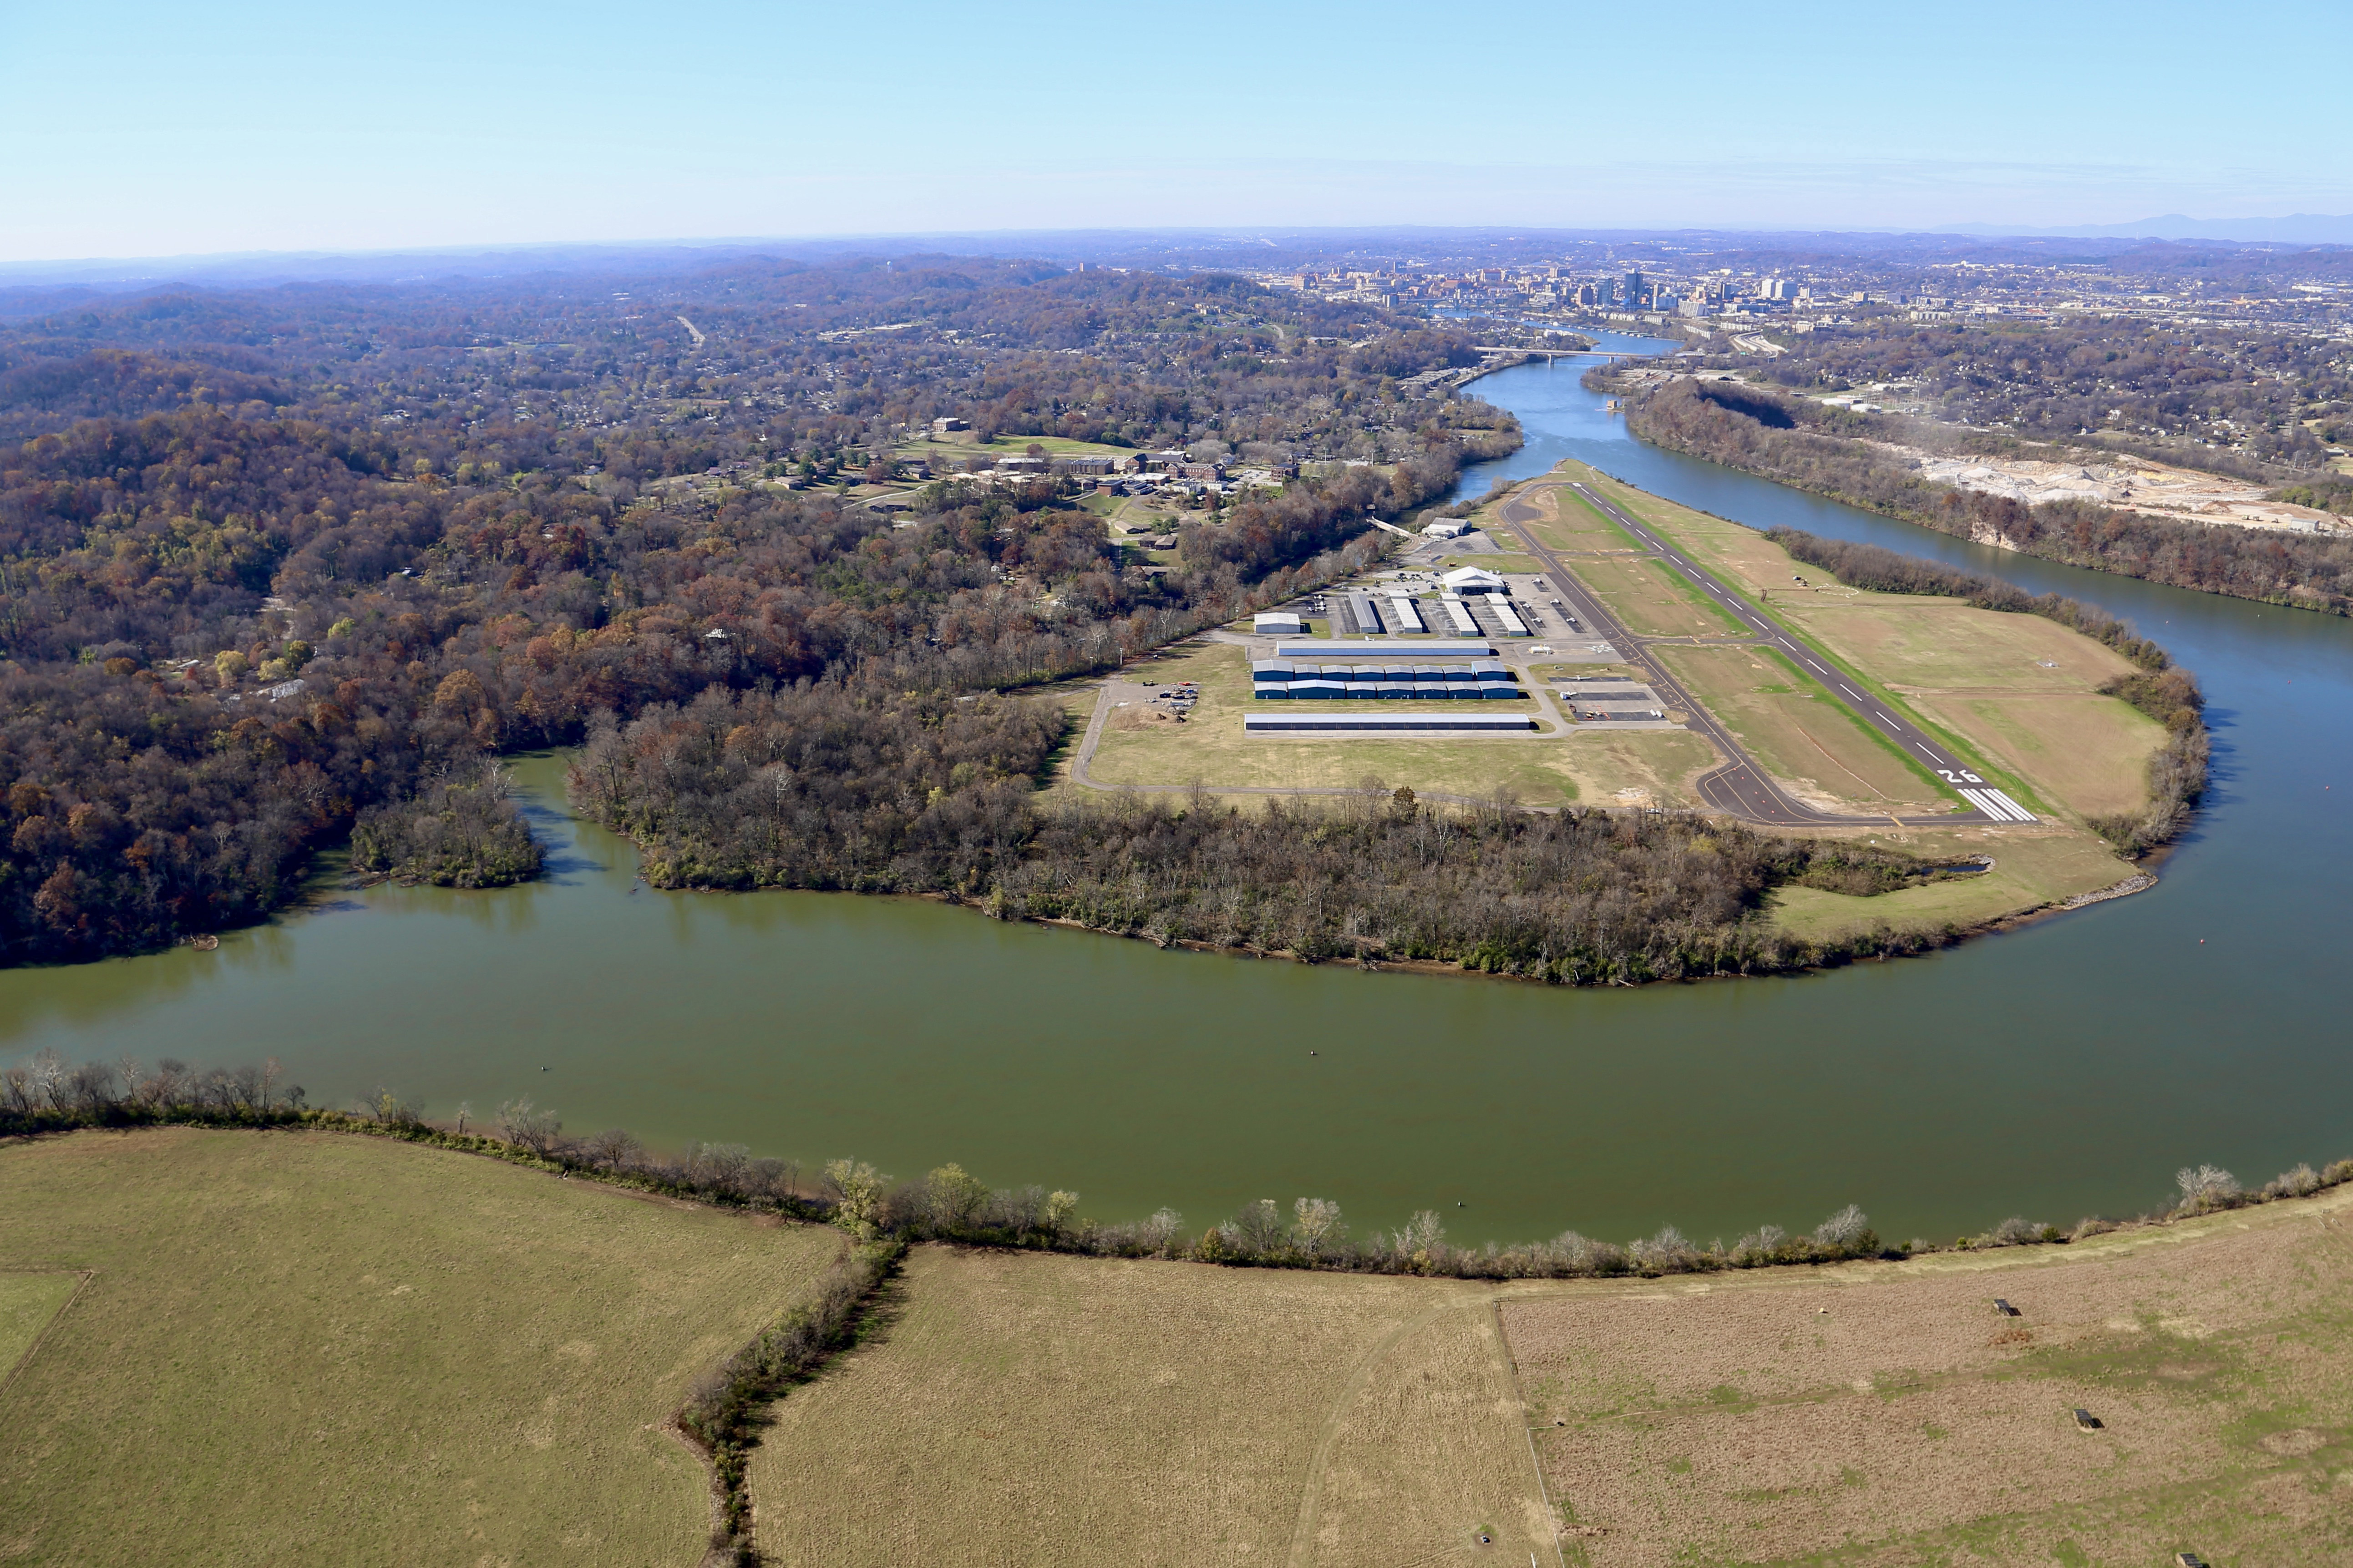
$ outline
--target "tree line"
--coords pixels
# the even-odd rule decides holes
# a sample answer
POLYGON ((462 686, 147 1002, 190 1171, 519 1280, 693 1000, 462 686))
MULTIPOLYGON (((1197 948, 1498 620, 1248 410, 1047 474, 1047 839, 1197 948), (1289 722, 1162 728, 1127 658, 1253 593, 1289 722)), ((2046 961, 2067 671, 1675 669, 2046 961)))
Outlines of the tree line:
POLYGON ((1869 418, 1752 387, 1735 390, 1678 378, 1635 399, 1629 409, 1629 428, 1643 439, 1952 535, 2069 564, 2182 587, 2342 615, 2353 612, 2353 541, 2150 518, 2077 500, 2034 504, 1931 481, 1902 458, 1855 437, 1879 433, 1869 418))
POLYGON ((1764 905, 1771 888, 1812 877, 1866 892, 1911 884, 1932 873, 1896 852, 1782 838, 1689 815, 1523 812, 1506 798, 1475 811, 1437 807, 1374 784, 1332 805, 1271 800, 1261 810, 1123 795, 1106 804, 1043 805, 1031 785, 1064 737, 1067 720, 1059 703, 989 698, 902 705, 828 683, 765 693, 712 692, 594 729, 570 774, 572 798, 583 814, 639 844, 649 881, 665 888, 803 888, 946 896, 1001 918, 1062 921, 1171 944, 1363 963, 1433 962, 1571 984, 1787 971, 1866 952, 1915 951, 1952 939, 1952 931, 1877 931, 1829 946, 1778 931, 1764 905))

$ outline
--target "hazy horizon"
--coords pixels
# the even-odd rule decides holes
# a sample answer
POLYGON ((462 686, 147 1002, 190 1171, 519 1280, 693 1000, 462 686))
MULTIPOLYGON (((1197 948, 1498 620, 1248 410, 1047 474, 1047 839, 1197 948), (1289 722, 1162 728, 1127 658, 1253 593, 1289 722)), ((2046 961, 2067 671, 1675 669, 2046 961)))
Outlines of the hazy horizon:
POLYGON ((2126 28, 2108 11, 1994 5, 1959 20, 1785 8, 1762 25, 1752 9, 1706 2, 1666 17, 1513 2, 1464 28, 1395 4, 1270 10, 1214 2, 1175 21, 1105 14, 1054 0, 975 16, 929 0, 893 12, 887 33, 840 9, 722 4, 668 31, 607 0, 566 7, 425 0, 389 32, 378 18, 253 0, 206 12, 121 0, 0 15, 0 45, 17 85, 0 115, 14 156, 0 173, 0 262, 674 242, 681 236, 845 237, 1118 229, 1520 226, 1588 230, 1950 231, 2137 224, 2158 213, 2229 219, 2353 213, 2353 187, 2313 143, 2309 104, 2277 80, 2279 38, 2327 26, 2330 7, 2292 2, 2253 37, 2179 4, 2139 7, 2126 28))

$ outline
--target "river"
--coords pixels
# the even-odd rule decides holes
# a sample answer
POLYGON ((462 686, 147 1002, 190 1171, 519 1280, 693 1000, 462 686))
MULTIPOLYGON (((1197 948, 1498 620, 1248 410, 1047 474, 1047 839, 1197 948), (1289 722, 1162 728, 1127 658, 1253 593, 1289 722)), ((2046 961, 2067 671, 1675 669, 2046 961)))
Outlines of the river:
POLYGON ((988 920, 919 901, 812 894, 663 895, 635 880, 633 850, 563 810, 559 757, 518 760, 552 863, 542 884, 492 892, 332 889, 261 929, 224 936, 220 949, 0 973, 0 1060, 53 1047, 69 1058, 174 1055, 205 1065, 280 1057, 319 1103, 391 1088, 438 1117, 529 1093, 578 1131, 620 1124, 663 1146, 701 1137, 803 1161, 853 1154, 904 1176, 952 1159, 994 1184, 1070 1186, 1103 1219, 1175 1206, 1198 1226, 1261 1196, 1335 1198, 1358 1233, 1438 1207, 1456 1240, 1535 1238, 1571 1226, 1620 1240, 1672 1222, 1703 1240, 1772 1222, 1795 1229, 1858 1201, 1887 1236, 1947 1238, 2016 1214, 2057 1223, 2161 1202, 2179 1164, 2211 1161, 2258 1180, 2298 1161, 2353 1155, 2353 1059, 2342 1018, 2353 704, 2353 623, 2134 583, 1979 549, 1631 442, 1570 361, 1498 373, 1474 389, 1521 416, 1527 447, 1464 478, 1465 494, 1575 455, 1652 491, 1741 521, 1877 542, 2102 604, 2157 637, 2206 681, 2216 746, 2213 795, 2155 889, 1934 955, 1804 976, 1599 991, 1239 960, 988 920))

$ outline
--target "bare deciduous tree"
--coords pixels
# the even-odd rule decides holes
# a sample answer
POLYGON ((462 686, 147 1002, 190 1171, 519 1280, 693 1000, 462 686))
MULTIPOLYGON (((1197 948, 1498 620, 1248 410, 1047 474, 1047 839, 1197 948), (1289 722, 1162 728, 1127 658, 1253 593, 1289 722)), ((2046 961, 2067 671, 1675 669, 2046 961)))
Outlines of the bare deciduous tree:
POLYGON ((2201 1164, 2194 1167, 2184 1167, 2177 1172, 2177 1184, 2181 1193, 2183 1208, 2200 1211, 2227 1205, 2241 1196, 2242 1189, 2236 1178, 2227 1170, 2210 1164, 2201 1164))
POLYGON ((498 1124, 502 1138, 543 1157, 554 1149, 561 1138, 562 1121, 554 1110, 536 1108, 527 1096, 501 1105, 498 1113, 498 1124))
POLYGON ((1867 1216, 1858 1205, 1850 1204, 1824 1220, 1814 1231, 1813 1239, 1821 1246, 1844 1250, 1852 1248, 1860 1244, 1869 1229, 1867 1216))
POLYGON ((1337 1240, 1342 1233, 1340 1206, 1335 1202, 1318 1198, 1301 1197, 1295 1201, 1293 1231, 1302 1247, 1311 1258, 1317 1257, 1327 1244, 1337 1240))

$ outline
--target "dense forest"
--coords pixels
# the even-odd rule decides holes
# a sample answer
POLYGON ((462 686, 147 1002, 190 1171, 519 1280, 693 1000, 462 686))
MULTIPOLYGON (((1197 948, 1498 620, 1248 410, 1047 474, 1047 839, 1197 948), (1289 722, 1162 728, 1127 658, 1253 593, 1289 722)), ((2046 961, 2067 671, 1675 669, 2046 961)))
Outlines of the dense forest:
MULTIPOLYGON (((476 887, 531 875, 538 856, 484 757, 711 699, 831 713, 838 758, 801 735, 790 766, 846 769, 963 705, 994 713, 994 692, 1093 669, 1362 566, 1378 552, 1368 521, 1414 509, 1451 482, 1467 455, 1510 448, 1513 422, 1478 402, 1405 397, 1399 373, 1465 359, 1466 339, 1213 277, 1180 279, 965 261, 807 267, 742 262, 694 277, 163 294, 16 324, 0 348, 0 780, 10 813, 0 873, 0 951, 10 962, 123 952, 258 919, 290 897, 312 852, 349 837, 359 872, 476 887), (947 414, 989 429, 1333 460, 1325 471, 1196 504, 1161 562, 1120 547, 1067 480, 930 487, 909 511, 877 511, 849 490, 914 425, 947 414)), ((935 786, 981 810, 995 784, 950 771, 935 786)))
POLYGON ((2073 500, 2037 505, 1931 481, 1910 461, 1879 445, 1913 434, 1913 426, 1753 386, 1677 378, 1638 396, 1629 407, 1629 426, 1643 439, 1965 538, 2070 564, 2194 589, 2342 614, 2353 613, 2353 542, 2273 531, 2170 521, 2073 500))

